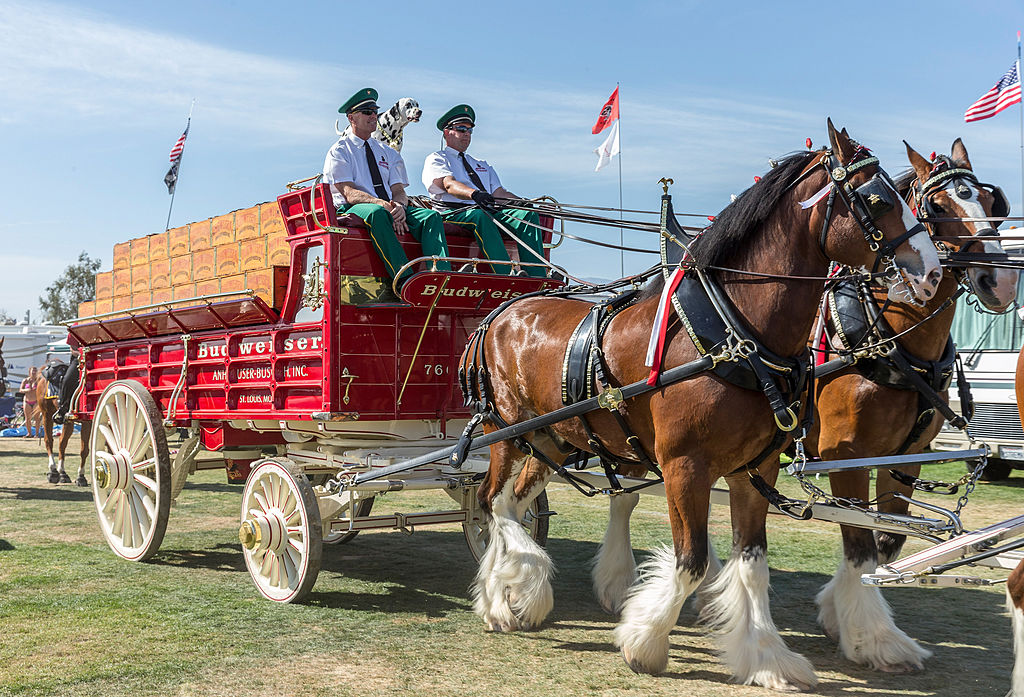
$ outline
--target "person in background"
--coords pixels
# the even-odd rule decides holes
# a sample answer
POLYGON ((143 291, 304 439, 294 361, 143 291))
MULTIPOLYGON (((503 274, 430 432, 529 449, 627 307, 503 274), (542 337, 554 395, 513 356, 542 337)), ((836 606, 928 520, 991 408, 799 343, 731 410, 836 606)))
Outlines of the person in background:
MULTIPOLYGON (((446 221, 470 227, 484 255, 491 261, 510 261, 501 233, 495 222, 496 218, 524 243, 519 245, 520 262, 538 264, 543 257, 543 244, 538 215, 535 211, 501 208, 502 201, 518 197, 503 187, 494 168, 486 162, 467 155, 475 124, 475 112, 470 105, 460 104, 447 111, 437 122, 437 128, 441 130, 446 147, 427 156, 422 173, 422 180, 432 200, 442 207, 449 209, 466 208, 455 213, 444 216, 446 221), (468 207, 473 202, 480 207, 468 207)), ((544 277, 547 269, 542 265, 522 267, 528 276, 544 277)), ((492 264, 496 272, 512 273, 513 266, 492 264)))
POLYGON ((23 410, 25 418, 25 425, 27 432, 24 438, 29 438, 33 437, 33 423, 39 420, 42 415, 41 411, 37 407, 37 396, 36 391, 39 378, 37 367, 32 366, 27 377, 22 381, 19 392, 23 397, 23 410))

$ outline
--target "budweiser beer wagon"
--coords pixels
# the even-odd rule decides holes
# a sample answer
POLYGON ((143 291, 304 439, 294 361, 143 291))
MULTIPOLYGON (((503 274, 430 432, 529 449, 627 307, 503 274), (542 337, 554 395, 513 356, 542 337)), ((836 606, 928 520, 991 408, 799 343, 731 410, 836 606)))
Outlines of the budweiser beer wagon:
MULTIPOLYGON (((326 184, 293 189, 272 202, 115 247, 114 270, 98 275, 96 303, 85 303, 68 339, 79 355, 80 382, 72 403, 77 416, 92 425, 91 460, 94 499, 102 532, 114 552, 127 560, 145 560, 160 548, 172 502, 195 469, 225 466, 229 481, 243 482, 239 535, 248 570, 261 593, 272 601, 289 602, 302 598, 317 580, 323 543, 343 543, 368 528, 412 529, 429 524, 462 523, 471 552, 479 558, 488 537, 474 494, 487 457, 472 457, 458 469, 432 464, 342 491, 323 485, 338 478, 371 471, 454 443, 469 419, 452 370, 469 336, 491 308, 520 294, 563 285, 551 269, 546 278, 494 274, 471 237, 458 226, 445 224, 454 272, 436 272, 410 235, 400 236, 415 273, 397 293, 360 219, 336 217, 326 184), (439 490, 447 494, 445 509, 426 513, 371 515, 375 494, 406 489, 439 490), (187 434, 176 451, 168 447, 169 434, 187 434)), ((548 507, 542 494, 522 521, 536 540, 546 540, 548 507)), ((516 267, 540 263, 518 258, 515 242, 507 245, 516 267)))

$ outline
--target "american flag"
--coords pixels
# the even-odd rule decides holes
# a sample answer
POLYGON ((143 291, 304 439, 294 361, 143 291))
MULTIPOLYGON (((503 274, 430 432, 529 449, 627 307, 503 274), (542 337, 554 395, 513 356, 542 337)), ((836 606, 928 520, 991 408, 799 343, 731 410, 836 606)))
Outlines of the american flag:
MULTIPOLYGON (((188 132, 188 125, 175 144, 170 152, 169 161, 172 163, 180 157, 183 151, 184 145, 188 132)), ((1019 95, 1019 88, 1018 93, 1019 95)))
POLYGON ((965 123, 989 118, 1011 105, 1021 102, 1021 85, 1018 62, 1016 60, 1011 67, 1002 77, 999 82, 968 108, 965 114, 965 123))

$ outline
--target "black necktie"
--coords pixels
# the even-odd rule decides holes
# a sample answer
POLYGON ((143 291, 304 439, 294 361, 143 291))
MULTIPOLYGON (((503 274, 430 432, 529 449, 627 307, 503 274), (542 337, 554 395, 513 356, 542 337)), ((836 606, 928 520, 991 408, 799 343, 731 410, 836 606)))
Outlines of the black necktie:
POLYGON ((385 186, 382 180, 381 173, 368 140, 364 144, 365 153, 373 185, 374 190, 379 198, 385 201, 390 201, 391 199, 385 186))
POLYGON ((487 192, 480 178, 468 161, 464 153, 460 152, 459 154, 463 165, 470 179, 477 189, 487 192))

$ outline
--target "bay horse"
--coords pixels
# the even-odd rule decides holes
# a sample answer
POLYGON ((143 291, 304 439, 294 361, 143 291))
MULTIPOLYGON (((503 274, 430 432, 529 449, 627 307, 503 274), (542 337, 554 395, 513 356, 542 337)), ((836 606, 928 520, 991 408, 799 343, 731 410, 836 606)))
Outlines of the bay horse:
MULTIPOLYGON (((827 460, 887 456, 924 451, 946 420, 927 395, 948 403, 946 388, 954 369, 955 349, 949 336, 960 286, 970 290, 987 309, 1002 313, 1015 299, 1018 271, 974 266, 965 272, 947 268, 934 295, 923 305, 884 306, 879 290, 871 300, 865 290, 857 300, 857 287, 848 285, 844 301, 840 290, 830 297, 825 328, 835 345, 858 343, 857 332, 867 344, 906 331, 896 341, 908 362, 933 383, 919 389, 890 358, 875 356, 817 380, 817 424, 806 441, 808 452, 827 460), (870 315, 861 310, 861 302, 871 302, 880 310, 879 337, 865 331, 870 315)), ((907 536, 842 525, 843 557, 834 576, 817 595, 818 621, 828 635, 837 641, 845 658, 881 671, 902 672, 920 669, 930 653, 896 626, 891 612, 878 587, 862 585, 861 576, 898 557, 907 536)), ((982 247, 988 253, 1003 252, 991 222, 950 221, 929 223, 928 218, 972 218, 1001 217, 1009 213, 1000 190, 978 182, 962 140, 956 139, 949 154, 926 159, 905 143, 912 169, 894 183, 920 215, 934 238, 973 237, 969 240, 945 240, 938 243, 952 250, 982 247)), ((910 497, 913 488, 894 479, 886 468, 877 469, 876 485, 877 509, 887 513, 907 514, 908 502, 892 496, 892 491, 910 497)), ((829 473, 833 495, 863 501, 869 500, 870 474, 864 469, 829 473)), ((898 469, 916 477, 921 465, 898 469)))
MULTIPOLYGON (((53 449, 54 444, 53 429, 55 424, 54 417, 57 410, 58 395, 53 393, 62 391, 65 382, 73 379, 77 386, 77 374, 72 375, 73 367, 66 370, 59 386, 51 386, 48 379, 39 379, 36 389, 37 403, 42 415, 42 424, 45 448, 48 456, 48 469, 47 478, 50 483, 70 483, 71 480, 65 469, 65 463, 67 447, 74 432, 74 420, 69 413, 62 424, 58 450, 58 457, 55 461, 53 449)), ((91 433, 91 421, 81 421, 80 440, 80 463, 75 484, 84 487, 89 485, 85 475, 85 467, 89 452, 89 441, 91 433)))
MULTIPOLYGON (((817 684, 811 663, 785 645, 769 613, 766 529, 767 502, 750 484, 744 466, 768 451, 760 475, 773 484, 778 474, 778 454, 785 439, 777 439, 773 410, 759 389, 740 388, 715 374, 705 373, 629 400, 627 413, 604 410, 550 425, 517 441, 492 444, 490 465, 477 494, 492 535, 471 589, 475 611, 492 630, 506 631, 538 627, 553 607, 551 559, 518 524, 527 507, 552 476, 549 462, 562 462, 572 448, 593 452, 597 445, 617 459, 636 458, 638 449, 651 454, 663 473, 673 543, 641 566, 642 577, 631 588, 632 556, 627 544, 628 564, 605 556, 606 569, 627 569, 614 587, 625 595, 613 640, 630 669, 655 675, 667 667, 670 633, 685 599, 703 579, 708 563, 708 508, 712 483, 724 475, 731 489, 733 555, 717 578, 708 613, 720 633, 723 659, 737 681, 779 689, 805 689, 817 684), (632 448, 616 436, 619 417, 633 430, 632 448)), ((759 354, 795 367, 807 355, 807 344, 830 259, 856 268, 878 266, 880 254, 886 256, 895 299, 922 303, 932 296, 941 276, 937 253, 926 232, 884 177, 874 156, 827 121, 831 148, 788 156, 721 213, 689 249, 699 274, 710 276, 738 321, 731 328, 750 337, 759 354), (894 204, 876 217, 864 187, 894 204), (829 206, 808 203, 828 195, 829 206)), ((484 322, 463 354, 460 374, 481 376, 467 381, 471 395, 490 417, 485 430, 553 411, 562 405, 561 370, 567 342, 593 305, 572 298, 534 297, 514 302, 484 322)), ((619 386, 647 379, 644 352, 660 302, 660 279, 609 322, 600 356, 609 385, 619 386)), ((700 357, 697 346, 677 321, 669 327, 662 360, 665 366, 682 366, 700 357)))
MULTIPOLYGON (((1013 632, 1013 642, 1015 659, 1012 674, 1011 690, 1007 697, 1024 697, 1024 560, 1022 560, 1010 575, 1007 584, 1007 610, 1011 613, 1013 632)), ((1016 399, 1020 417, 1024 422, 1024 348, 1022 348, 1016 365, 1015 382, 1016 399)))

